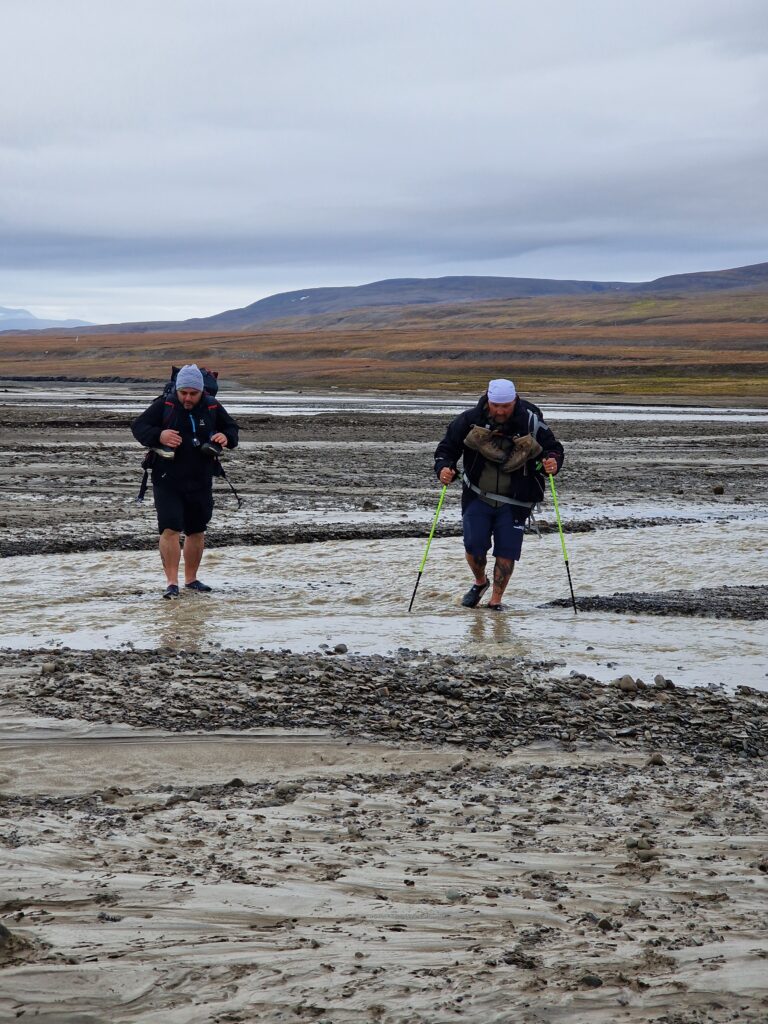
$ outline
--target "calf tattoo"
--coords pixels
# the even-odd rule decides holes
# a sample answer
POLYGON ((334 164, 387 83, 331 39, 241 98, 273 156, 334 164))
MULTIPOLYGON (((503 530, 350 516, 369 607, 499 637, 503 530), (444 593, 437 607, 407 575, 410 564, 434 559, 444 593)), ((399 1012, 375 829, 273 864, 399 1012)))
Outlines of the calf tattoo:
POLYGON ((485 556, 475 556, 467 553, 467 561, 475 574, 476 579, 480 579, 485 577, 485 573, 487 561, 485 556))
POLYGON ((494 588, 503 593, 513 572, 514 564, 513 560, 496 558, 493 577, 494 588))

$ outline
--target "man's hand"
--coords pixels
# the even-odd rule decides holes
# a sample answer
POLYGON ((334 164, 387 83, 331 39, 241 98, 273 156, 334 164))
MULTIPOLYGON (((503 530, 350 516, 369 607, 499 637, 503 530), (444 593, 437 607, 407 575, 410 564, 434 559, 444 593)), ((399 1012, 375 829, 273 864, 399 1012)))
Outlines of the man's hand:
POLYGON ((558 467, 557 460, 551 456, 550 458, 546 458, 541 462, 545 473, 549 475, 556 475, 558 471, 558 467))
POLYGON ((175 448, 182 444, 182 437, 178 431, 171 429, 165 429, 161 431, 159 438, 159 443, 171 448, 175 448))
POLYGON ((439 480, 444 485, 450 484, 456 477, 456 471, 448 467, 444 467, 439 474, 439 480))
POLYGON ((219 432, 211 436, 211 440, 225 448, 228 446, 228 441, 227 436, 223 433, 219 432))

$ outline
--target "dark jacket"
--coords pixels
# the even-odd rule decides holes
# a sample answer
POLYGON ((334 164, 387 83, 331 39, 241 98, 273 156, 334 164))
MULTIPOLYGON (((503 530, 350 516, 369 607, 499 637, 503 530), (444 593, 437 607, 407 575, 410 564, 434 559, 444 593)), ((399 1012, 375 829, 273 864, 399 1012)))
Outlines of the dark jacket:
MULTIPOLYGON (((533 434, 543 449, 543 453, 512 474, 512 488, 509 495, 512 499, 532 505, 542 500, 545 492, 545 474, 536 468, 536 464, 549 457, 555 458, 560 470, 564 460, 563 447, 546 424, 540 409, 531 402, 518 398, 513 414, 499 429, 511 438, 533 434)), ((452 421, 435 451, 435 472, 437 476, 444 467, 456 470, 459 459, 463 457, 463 468, 469 480, 476 486, 486 461, 480 452, 465 446, 464 439, 473 426, 491 426, 486 395, 482 395, 475 407, 462 413, 452 421)), ((464 484, 462 495, 462 511, 477 495, 464 484)), ((521 515, 525 517, 525 510, 521 509, 521 515)))
POLYGON ((237 424, 216 399, 203 394, 199 403, 189 412, 185 411, 174 392, 172 399, 160 395, 132 424, 133 435, 140 444, 150 448, 159 444, 160 433, 165 429, 175 429, 182 435, 182 443, 175 451, 174 459, 156 458, 152 468, 152 484, 186 492, 211 488, 218 460, 201 452, 200 445, 209 440, 212 435, 221 432, 227 436, 229 450, 238 445, 239 429, 237 424))

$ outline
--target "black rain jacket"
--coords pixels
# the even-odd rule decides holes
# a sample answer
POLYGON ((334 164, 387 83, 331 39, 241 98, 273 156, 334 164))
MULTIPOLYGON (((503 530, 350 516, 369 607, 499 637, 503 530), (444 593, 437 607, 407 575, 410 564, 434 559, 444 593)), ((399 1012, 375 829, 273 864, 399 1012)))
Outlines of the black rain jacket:
MULTIPOLYGON (((449 425, 445 435, 435 450, 435 474, 439 476, 440 471, 446 467, 456 470, 459 459, 463 457, 463 469, 471 483, 477 485, 484 465, 486 461, 481 453, 464 445, 464 439, 474 425, 491 426, 497 430, 501 430, 511 438, 532 434, 544 450, 537 458, 528 462, 511 475, 512 487, 508 497, 531 506, 542 500, 545 492, 545 474, 536 468, 536 463, 548 457, 555 458, 560 470, 564 461, 564 448, 544 421, 542 411, 532 403, 518 397, 512 416, 501 426, 492 423, 490 419, 487 398, 485 393, 475 407, 460 414, 449 425)), ((464 483, 462 494, 462 512, 477 495, 464 483)), ((525 510, 521 509, 521 518, 525 518, 525 510)))
POLYGON ((209 440, 212 435, 220 432, 226 435, 229 449, 233 449, 238 445, 239 427, 217 399, 204 395, 191 412, 185 410, 174 393, 172 399, 161 395, 132 423, 132 433, 139 443, 149 448, 159 445, 160 432, 165 429, 175 429, 181 434, 182 443, 175 451, 174 459, 156 458, 152 467, 152 483, 157 486, 168 487, 184 493, 211 489, 218 460, 201 452, 199 446, 209 440))

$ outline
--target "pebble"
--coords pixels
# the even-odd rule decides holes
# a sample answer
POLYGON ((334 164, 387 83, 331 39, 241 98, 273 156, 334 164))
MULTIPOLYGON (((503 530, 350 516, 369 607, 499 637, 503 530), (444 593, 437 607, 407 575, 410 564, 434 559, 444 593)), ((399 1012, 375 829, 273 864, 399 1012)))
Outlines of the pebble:
POLYGON ((637 852, 637 856, 638 860, 644 863, 649 862, 659 857, 659 854, 657 850, 649 849, 639 849, 637 852))
POLYGON ((595 974, 587 973, 580 978, 580 983, 585 986, 594 988, 603 986, 603 980, 595 974))
POLYGON ((661 753, 657 752, 653 752, 646 763, 646 766, 664 766, 668 763, 664 759, 661 753))

